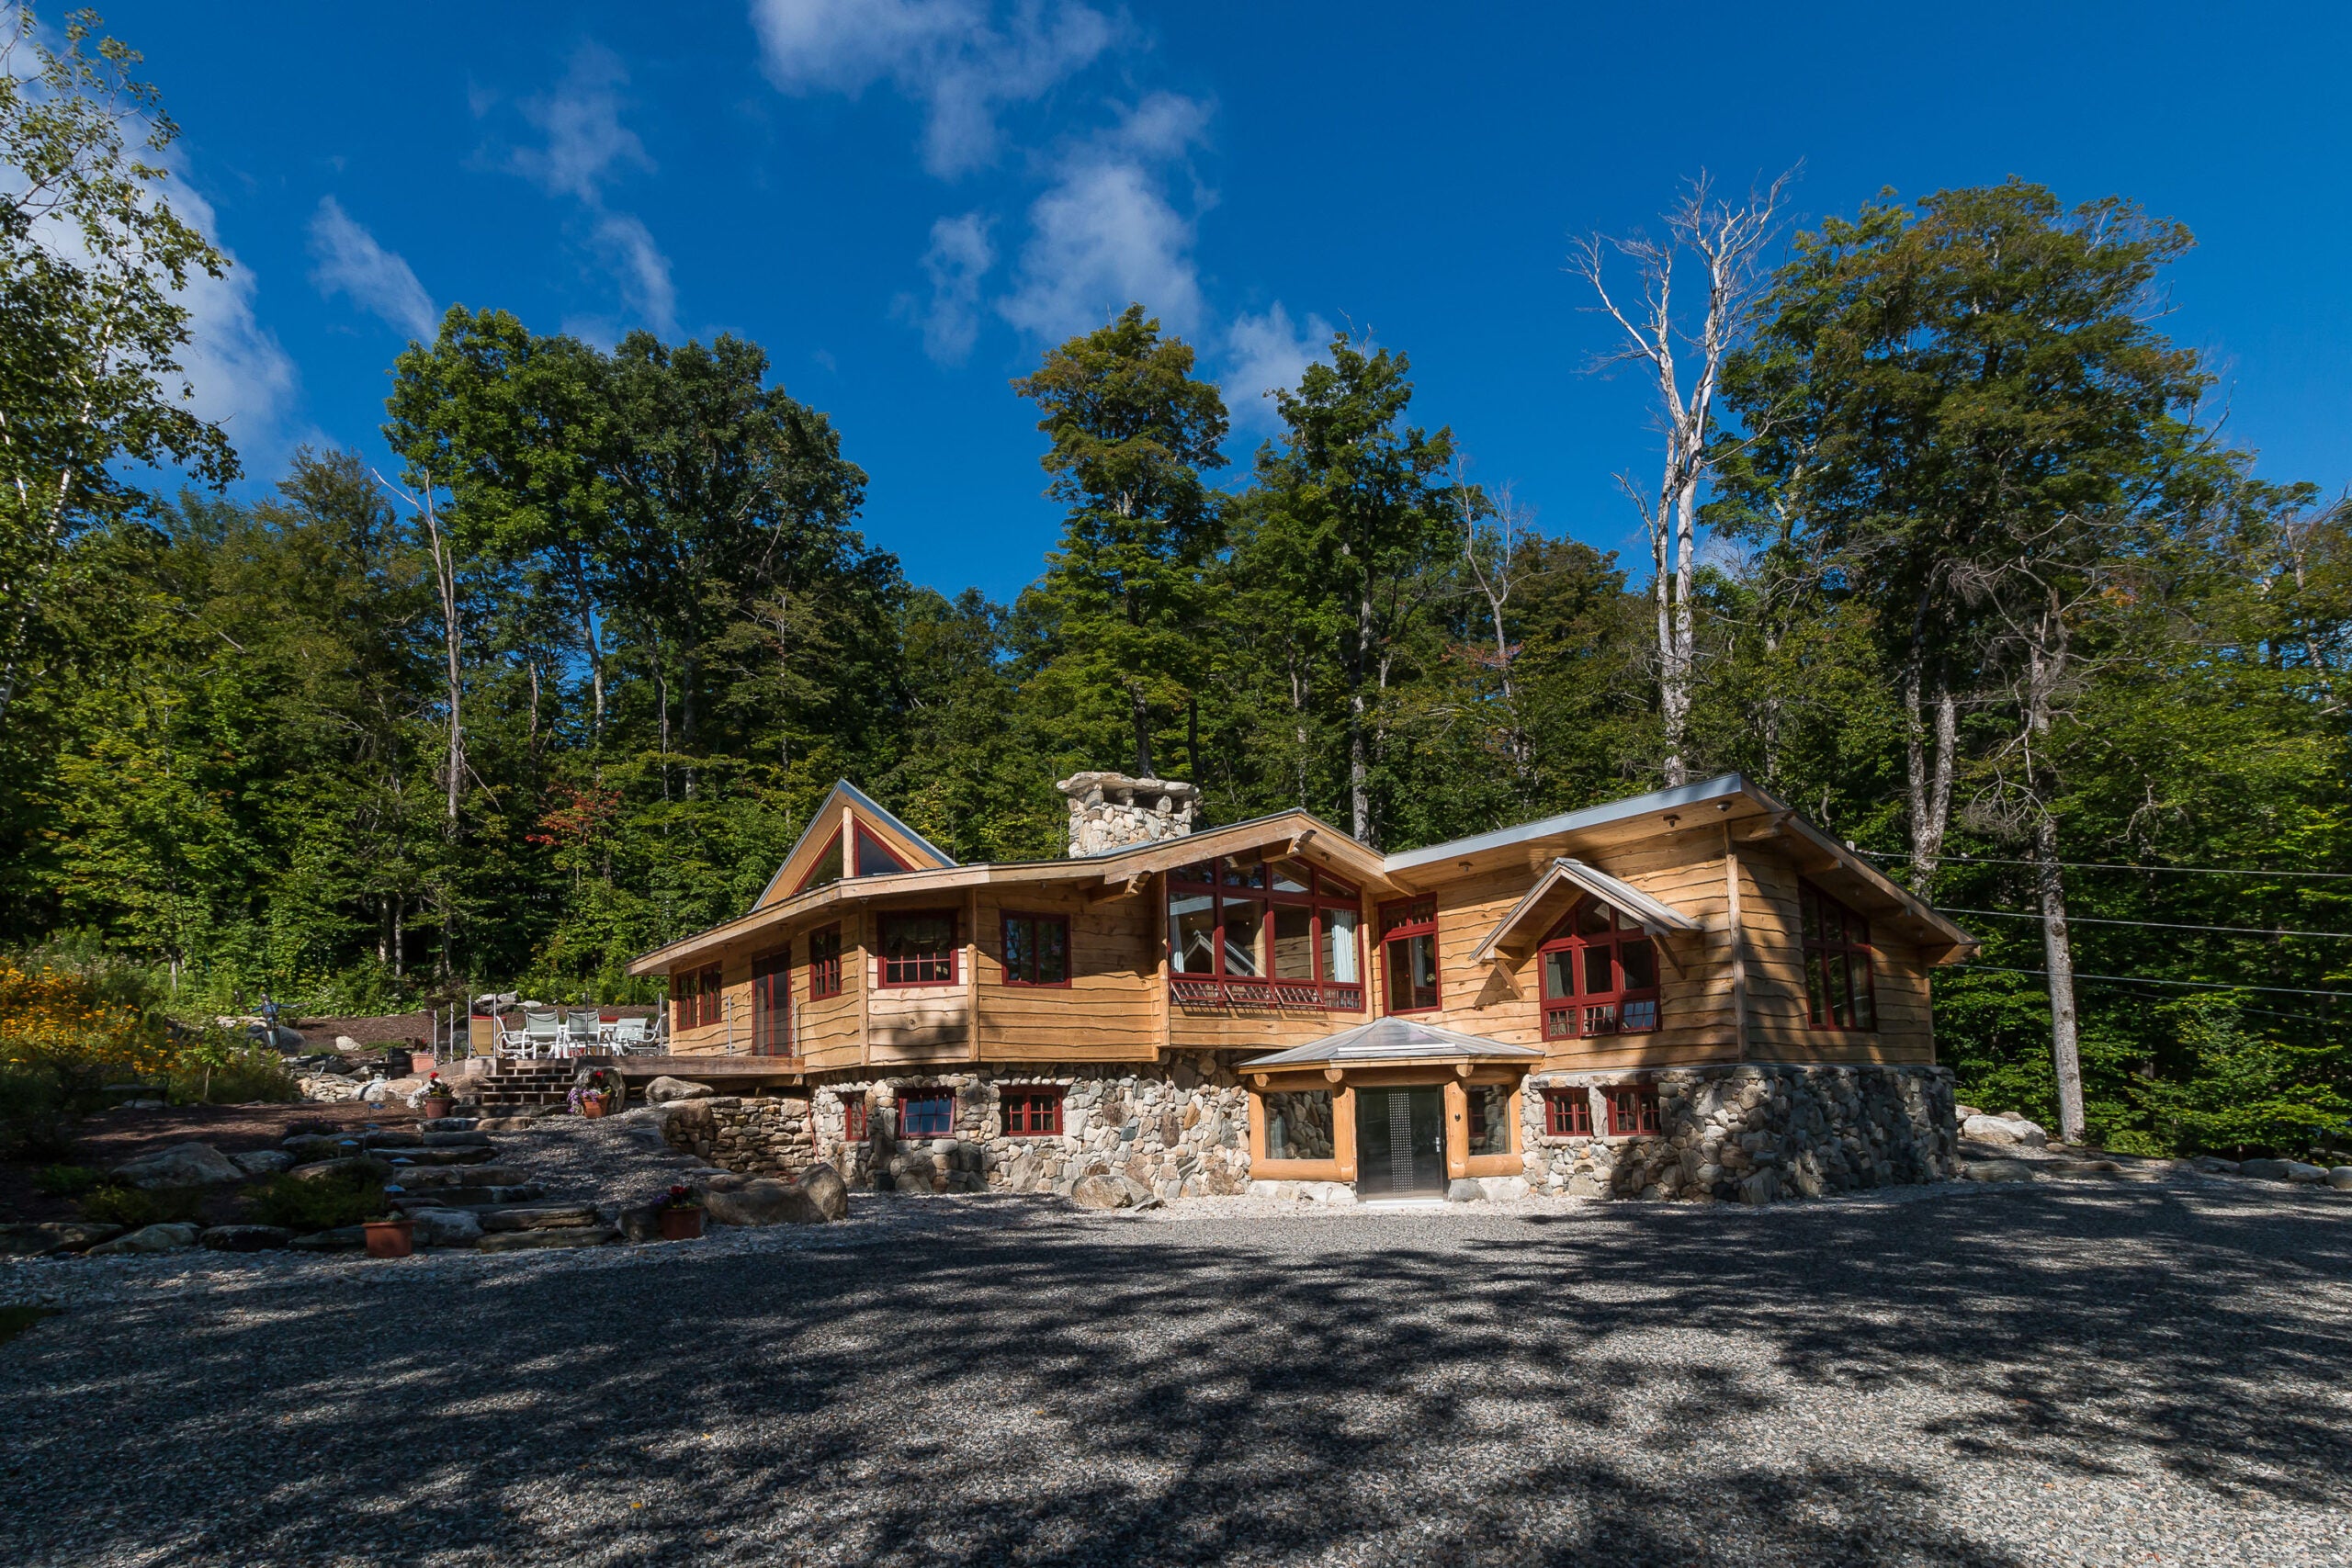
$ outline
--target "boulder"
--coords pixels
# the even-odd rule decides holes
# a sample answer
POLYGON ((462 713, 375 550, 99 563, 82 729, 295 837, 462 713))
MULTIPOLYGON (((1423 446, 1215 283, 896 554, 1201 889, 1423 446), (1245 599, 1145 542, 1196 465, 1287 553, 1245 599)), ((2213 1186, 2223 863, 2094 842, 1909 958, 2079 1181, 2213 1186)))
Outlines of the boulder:
POLYGON ((111 1174, 118 1179, 142 1190, 156 1190, 231 1184, 246 1180, 246 1174, 211 1145, 190 1143, 174 1145, 134 1159, 116 1168, 111 1174))
POLYGON ((594 1205, 571 1204, 544 1204, 479 1211, 481 1228, 486 1232, 494 1232, 597 1225, 603 1222, 594 1205))
POLYGON ((701 1199, 708 1223, 743 1226, 763 1226, 783 1224, 822 1224, 830 1217, 801 1186, 778 1180, 752 1179, 733 1190, 711 1189, 702 1192, 701 1199))
POLYGON ((2196 1169, 2206 1174, 2233 1175, 2241 1173, 2240 1162, 2210 1156, 2196 1157, 2192 1163, 2196 1169))
POLYGON ((506 1186, 526 1184, 531 1179, 528 1172, 519 1168, 486 1165, 469 1166, 427 1166, 404 1168, 399 1172, 402 1187, 413 1192, 429 1192, 436 1189, 466 1185, 506 1186))
POLYGON ((645 1204, 622 1209, 616 1217, 617 1226, 624 1239, 633 1244, 661 1240, 660 1205, 645 1204))
POLYGON ((651 1080, 644 1092, 644 1097, 650 1103, 658 1105, 688 1100, 713 1097, 718 1092, 712 1086, 700 1082, 662 1076, 651 1080))
POLYGON ((2327 1168, 2314 1164, 2288 1160, 2285 1179, 2292 1183, 2304 1184, 2324 1183, 2328 1179, 2327 1168))
POLYGON ((244 1253, 285 1248, 293 1238, 293 1233, 287 1228, 262 1224, 228 1224, 209 1227, 200 1234, 199 1242, 208 1250, 244 1253))
POLYGON ((1445 1196, 1447 1202, 1457 1203, 1485 1201, 1487 1195, 1480 1183, 1474 1179, 1460 1178, 1450 1180, 1445 1196))
POLYGON ((1780 1179, 1778 1169, 1766 1165, 1757 1169, 1738 1184, 1737 1196, 1740 1201, 1753 1205, 1765 1205, 1773 1201, 1780 1196, 1780 1179))
POLYGON ((358 1250, 365 1247, 367 1232, 364 1225, 350 1225, 295 1236, 287 1244, 289 1249, 306 1252, 334 1252, 358 1250))
POLYGON ((2039 1125, 2021 1117, 1987 1115, 1980 1112, 1961 1122, 1961 1136, 1978 1142, 1999 1145, 2015 1145, 2029 1147, 2045 1147, 2048 1142, 2046 1131, 2039 1125))
POLYGON ((2241 1162, 2238 1174, 2258 1179, 2276 1180, 2290 1180, 2290 1171, 2296 1162, 2281 1159, 2260 1158, 2241 1162))
POLYGON ((289 1170, 294 1163, 292 1156, 282 1150, 263 1150, 228 1156, 230 1161, 249 1177, 266 1178, 289 1170))
POLYGON ((2352 1165, 2332 1167, 2326 1173, 2327 1184, 2335 1190, 2352 1190, 2352 1165))
POLYGON ((1962 1168, 1964 1179, 1987 1183, 2031 1181, 2037 1178, 2030 1163, 2017 1160, 1996 1159, 1965 1162, 1962 1168))
POLYGON ((1125 1206, 1129 1200, 1125 1185, 1122 1180, 1105 1175, 1091 1175, 1078 1179, 1069 1194, 1072 1202, 1080 1208, 1092 1210, 1109 1210, 1125 1206))
POLYGON ((592 1226, 502 1232, 484 1235, 477 1245, 478 1251, 503 1252, 548 1248, 600 1246, 618 1239, 618 1232, 598 1224, 592 1226))
POLYGON ((830 1164, 818 1163, 801 1175, 799 1185, 828 1221, 842 1221, 848 1217, 849 1193, 846 1182, 830 1164))
POLYGON ((188 1249, 198 1246, 202 1228, 194 1223, 153 1224, 90 1247, 91 1256, 109 1256, 152 1254, 188 1249))
POLYGON ((1506 1201, 1523 1199, 1531 1196, 1532 1190, 1529 1182, 1522 1177, 1490 1177, 1478 1179, 1479 1183, 1488 1200, 1506 1201))
POLYGON ((1127 1195, 1129 1207, 1138 1210, 1163 1207, 1164 1203, 1159 1193, 1147 1184, 1129 1176, 1120 1176, 1114 1179, 1121 1183, 1127 1195))
POLYGON ((337 1034, 333 1043, 335 1049, 339 1052, 362 1053, 367 1049, 360 1042, 345 1034, 337 1034))
POLYGON ((428 1247, 468 1247, 475 1246, 484 1235, 483 1224, 474 1212, 457 1209, 425 1207, 410 1211, 408 1216, 413 1224, 413 1240, 414 1246, 428 1247))
POLYGON ((1283 1180, 1251 1179, 1246 1190, 1246 1195, 1251 1198, 1277 1201, 1289 1201, 1298 1196, 1295 1183, 1283 1180))
POLYGON ((0 1257, 33 1257, 84 1250, 122 1235, 125 1226, 90 1222, 68 1221, 0 1224, 0 1257))
POLYGON ((389 1179, 394 1173, 390 1162, 370 1155, 345 1156, 292 1167, 287 1173, 296 1179, 311 1180, 348 1174, 379 1181, 389 1179))

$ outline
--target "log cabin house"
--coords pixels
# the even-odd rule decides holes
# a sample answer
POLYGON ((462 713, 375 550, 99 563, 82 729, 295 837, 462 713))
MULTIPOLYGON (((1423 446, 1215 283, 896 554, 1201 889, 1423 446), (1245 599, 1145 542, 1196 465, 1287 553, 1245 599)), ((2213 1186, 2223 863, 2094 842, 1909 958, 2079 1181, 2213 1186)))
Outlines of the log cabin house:
POLYGON ((1196 792, 1176 782, 1085 773, 1061 783, 1072 814, 1067 859, 961 865, 852 784, 838 784, 750 912, 639 958, 631 973, 668 976, 673 1053, 765 1057, 784 1095, 805 1099, 812 1149, 855 1182, 941 1190, 1068 1189, 1086 1174, 1124 1175, 1166 1195, 1261 1190, 1330 1199, 1566 1192, 1756 1201, 1951 1175, 1954 1143, 1950 1075, 1935 1065, 1929 971, 1972 951, 1969 935, 1740 775, 1725 775, 1400 853, 1382 854, 1302 809, 1196 830, 1196 792))

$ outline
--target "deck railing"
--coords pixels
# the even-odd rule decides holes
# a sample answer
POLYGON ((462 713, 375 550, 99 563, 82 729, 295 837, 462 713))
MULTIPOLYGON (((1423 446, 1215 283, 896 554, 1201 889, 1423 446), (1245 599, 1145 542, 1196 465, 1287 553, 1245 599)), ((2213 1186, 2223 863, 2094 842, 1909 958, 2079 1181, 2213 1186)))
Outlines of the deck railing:
POLYGON ((1364 1004, 1363 985, 1282 979, 1172 976, 1170 982, 1172 999, 1182 1008, 1266 1011, 1362 1011, 1364 1004))

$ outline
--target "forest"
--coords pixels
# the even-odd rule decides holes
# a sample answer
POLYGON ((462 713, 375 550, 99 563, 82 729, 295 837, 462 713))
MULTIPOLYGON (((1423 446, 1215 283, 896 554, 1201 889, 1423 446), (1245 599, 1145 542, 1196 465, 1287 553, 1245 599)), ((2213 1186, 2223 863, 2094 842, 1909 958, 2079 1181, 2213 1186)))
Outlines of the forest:
POLYGON ((1012 603, 939 592, 860 531, 859 434, 790 395, 756 343, 544 335, 493 303, 456 307, 393 365, 381 435, 391 461, 321 449, 258 476, 181 395, 185 276, 225 263, 165 199, 157 156, 174 130, 127 53, 81 37, 1 81, 0 365, 0 943, 23 957, 133 964, 191 1018, 266 993, 302 1012, 385 1011, 489 988, 602 1000, 649 1000, 629 957, 747 908, 834 779, 851 779, 959 859, 1057 855, 1066 816, 1053 780, 1091 767, 1194 780, 1212 823, 1298 805, 1385 849, 1403 849, 1730 769, 1745 772, 1983 937, 1978 959, 1938 976, 1939 1047, 1967 1099, 2141 1153, 2309 1147, 2352 1122, 2352 1060, 2332 1003, 2352 993, 2352 825, 2346 821, 2352 545, 2342 499, 2259 477, 2221 415, 2215 369, 2164 331, 2167 277, 2192 236, 2119 196, 2075 203, 2017 177, 1790 224, 1784 186, 1729 196, 1694 184, 1655 240, 1592 241, 1571 258, 1625 375, 1655 390, 1656 428, 1628 418, 1629 509, 1651 544, 1629 560, 1555 531, 1468 461, 1477 441, 1416 396, 1410 346, 1340 334, 1276 401, 1280 434, 1239 450, 1223 392, 1143 300, 1049 352, 1005 391, 1036 412, 1041 484, 1066 515, 1063 536, 1012 603))

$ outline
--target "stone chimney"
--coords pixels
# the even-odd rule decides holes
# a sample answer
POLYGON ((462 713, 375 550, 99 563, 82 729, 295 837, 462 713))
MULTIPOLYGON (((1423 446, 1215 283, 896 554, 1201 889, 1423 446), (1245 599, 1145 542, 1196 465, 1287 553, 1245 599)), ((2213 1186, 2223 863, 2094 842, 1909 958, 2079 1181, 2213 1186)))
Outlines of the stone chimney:
POLYGON ((1057 782, 1057 787, 1068 797, 1070 817, 1069 855, 1083 857, 1141 843, 1158 842, 1190 835, 1198 807, 1198 790, 1190 784, 1155 779, 1136 779, 1120 773, 1086 772, 1057 782))

